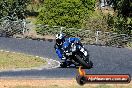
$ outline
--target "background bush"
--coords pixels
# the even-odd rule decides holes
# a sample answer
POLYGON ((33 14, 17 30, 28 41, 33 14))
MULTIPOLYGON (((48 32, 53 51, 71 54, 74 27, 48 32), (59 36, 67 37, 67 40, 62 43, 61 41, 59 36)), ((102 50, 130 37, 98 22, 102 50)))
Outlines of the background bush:
POLYGON ((0 18, 7 16, 13 16, 11 15, 16 16, 18 17, 18 19, 22 19, 25 18, 26 8, 26 7, 30 1, 31 0, 0 0, 0 18))
POLYGON ((84 21, 87 19, 88 19, 89 15, 94 11, 94 7, 95 3, 96 0, 45 0, 42 8, 41 9, 40 13, 39 14, 37 23, 44 24, 60 26, 71 28, 82 28, 83 26, 84 21))

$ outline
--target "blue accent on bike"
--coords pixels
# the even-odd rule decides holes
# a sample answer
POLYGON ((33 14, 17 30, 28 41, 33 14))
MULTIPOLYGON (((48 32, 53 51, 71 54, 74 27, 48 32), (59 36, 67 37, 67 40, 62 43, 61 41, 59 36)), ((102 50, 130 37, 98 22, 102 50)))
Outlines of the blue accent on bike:
POLYGON ((75 41, 80 41, 80 38, 75 38, 75 41))
POLYGON ((80 38, 76 38, 72 37, 74 38, 68 38, 67 37, 66 42, 72 43, 80 41, 80 38))
POLYGON ((69 42, 74 43, 75 39, 76 38, 69 38, 69 42))
MULTIPOLYGON (((63 42, 62 48, 65 50, 69 50, 70 49, 69 46, 71 43, 76 43, 81 40, 79 39, 81 38, 77 38, 71 37, 73 38, 66 38, 64 44, 63 42)), ((63 57, 62 52, 60 49, 56 49, 56 52, 59 58, 62 60, 63 57)), ((79 45, 75 46, 78 48, 81 46, 79 45)))
POLYGON ((68 42, 64 42, 63 44, 63 48, 66 48, 70 45, 69 44, 68 42))

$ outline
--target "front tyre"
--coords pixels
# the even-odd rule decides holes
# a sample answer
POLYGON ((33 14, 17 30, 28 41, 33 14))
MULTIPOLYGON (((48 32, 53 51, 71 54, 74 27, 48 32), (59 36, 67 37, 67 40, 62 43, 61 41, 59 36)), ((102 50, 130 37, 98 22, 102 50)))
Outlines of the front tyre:
POLYGON ((87 59, 84 55, 78 54, 74 55, 76 56, 76 58, 83 67, 83 68, 87 68, 88 69, 92 68, 93 64, 91 60, 90 62, 88 57, 87 59))

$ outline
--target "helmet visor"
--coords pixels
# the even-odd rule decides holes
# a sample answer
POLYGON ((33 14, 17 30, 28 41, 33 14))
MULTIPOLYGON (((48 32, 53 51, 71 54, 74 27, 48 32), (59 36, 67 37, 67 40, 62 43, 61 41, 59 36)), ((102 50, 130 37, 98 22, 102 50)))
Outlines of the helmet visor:
POLYGON ((62 39, 56 39, 56 43, 61 44, 62 43, 62 39))

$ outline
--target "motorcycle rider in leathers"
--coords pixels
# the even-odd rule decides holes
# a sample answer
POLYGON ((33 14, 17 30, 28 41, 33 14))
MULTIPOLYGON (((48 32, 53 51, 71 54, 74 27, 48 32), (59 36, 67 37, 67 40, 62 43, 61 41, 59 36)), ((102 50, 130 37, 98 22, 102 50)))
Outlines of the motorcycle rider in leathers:
POLYGON ((57 54, 61 61, 61 63, 67 62, 66 63, 68 64, 67 60, 65 56, 64 49, 63 50, 64 46, 63 47, 64 44, 68 46, 64 47, 66 48, 66 47, 70 49, 71 44, 74 43, 75 45, 75 43, 81 46, 82 48, 83 46, 81 43, 79 38, 72 37, 66 38, 66 36, 64 34, 60 33, 61 34, 57 34, 56 37, 56 42, 54 46, 55 49, 57 54))

